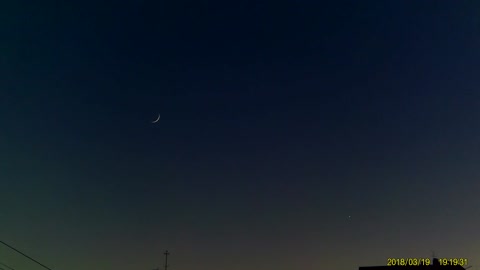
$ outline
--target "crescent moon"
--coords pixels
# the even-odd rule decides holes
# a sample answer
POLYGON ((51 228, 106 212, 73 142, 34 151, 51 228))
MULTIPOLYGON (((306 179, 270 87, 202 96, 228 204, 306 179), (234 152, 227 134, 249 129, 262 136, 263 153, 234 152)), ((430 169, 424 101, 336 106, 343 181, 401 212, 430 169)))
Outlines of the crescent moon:
POLYGON ((158 122, 160 118, 160 114, 159 114, 156 120, 152 121, 152 123, 157 123, 158 122))

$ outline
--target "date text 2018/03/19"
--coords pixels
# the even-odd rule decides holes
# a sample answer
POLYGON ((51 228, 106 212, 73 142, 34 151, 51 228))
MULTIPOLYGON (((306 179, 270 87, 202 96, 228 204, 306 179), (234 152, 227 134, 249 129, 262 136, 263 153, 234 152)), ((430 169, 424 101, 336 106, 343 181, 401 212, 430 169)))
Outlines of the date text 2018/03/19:
POLYGON ((387 261, 387 266, 414 266, 429 265, 431 264, 431 260, 428 258, 388 258, 387 261))
MULTIPOLYGON (((388 258, 387 261, 387 266, 414 266, 427 265, 431 265, 432 261, 431 259, 427 258, 388 258)), ((463 266, 468 264, 468 259, 464 258, 439 258, 438 260, 440 265, 458 265, 463 266)))

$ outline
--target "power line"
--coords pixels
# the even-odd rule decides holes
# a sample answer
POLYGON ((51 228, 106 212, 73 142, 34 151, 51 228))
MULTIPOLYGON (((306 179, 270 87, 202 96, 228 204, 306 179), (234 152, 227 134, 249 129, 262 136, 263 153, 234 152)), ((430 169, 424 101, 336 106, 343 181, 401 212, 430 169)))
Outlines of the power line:
MULTIPOLYGON (((11 270, 16 270, 11 267, 1 262, 0 263, 0 264, 10 269, 11 270)), ((4 270, 6 269, 1 268, 4 270)))
MULTIPOLYGON (((16 270, 11 267, 1 262, 0 263, 0 264, 10 269, 11 270, 16 270)), ((3 269, 3 268, 2 267, 2 269, 3 269)), ((5 269, 4 268, 4 270, 5 270, 5 269)))
POLYGON ((4 242, 0 240, 0 244, 1 243, 6 246, 10 248, 20 254, 31 260, 36 263, 45 268, 48 270, 52 270, 52 269, 48 267, 34 259, 22 252, 11 246, 4 242))

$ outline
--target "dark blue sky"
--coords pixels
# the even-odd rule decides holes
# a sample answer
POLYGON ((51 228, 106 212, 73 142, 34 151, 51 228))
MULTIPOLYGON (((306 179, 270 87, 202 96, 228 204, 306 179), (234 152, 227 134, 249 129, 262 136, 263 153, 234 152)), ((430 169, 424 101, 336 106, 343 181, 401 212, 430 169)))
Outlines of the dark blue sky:
MULTIPOLYGON (((480 250, 477 234, 480 223, 479 176, 480 95, 479 86, 480 5, 473 1, 338 1, 334 3, 302 2, 189 2, 119 1, 107 4, 85 2, 13 3, 1 8, 0 109, 0 196, 1 238, 55 269, 151 269, 163 263, 162 251, 170 248, 172 269, 341 269, 354 269, 362 265, 384 265, 389 257, 430 257, 432 249, 445 257, 465 257, 475 266, 480 250), (150 124, 160 114, 160 122, 150 124)), ((22 258, 2 248, 0 260, 18 270, 37 269, 22 258)))

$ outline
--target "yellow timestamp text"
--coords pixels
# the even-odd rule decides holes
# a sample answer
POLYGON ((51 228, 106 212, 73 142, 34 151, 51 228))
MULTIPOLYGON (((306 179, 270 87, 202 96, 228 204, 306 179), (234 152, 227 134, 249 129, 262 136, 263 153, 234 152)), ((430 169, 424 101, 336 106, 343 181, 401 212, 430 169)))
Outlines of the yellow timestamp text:
POLYGON ((440 265, 458 265, 463 266, 468 264, 468 259, 466 258, 438 258, 440 265))
POLYGON ((387 266, 415 266, 430 265, 431 263, 431 259, 427 258, 387 258, 387 266))

